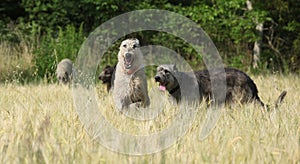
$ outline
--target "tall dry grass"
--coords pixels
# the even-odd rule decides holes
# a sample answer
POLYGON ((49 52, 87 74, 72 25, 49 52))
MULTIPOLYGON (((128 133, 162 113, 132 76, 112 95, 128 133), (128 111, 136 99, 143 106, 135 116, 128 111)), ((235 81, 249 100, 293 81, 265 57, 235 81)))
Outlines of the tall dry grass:
MULTIPOLYGON (((279 75, 270 76, 255 76, 254 80, 257 84, 262 99, 265 103, 272 104, 283 89, 288 90, 288 95, 278 111, 262 112, 260 108, 251 104, 234 106, 230 109, 226 109, 211 134, 203 141, 199 141, 199 134, 207 112, 205 105, 201 105, 197 114, 197 118, 188 132, 182 139, 169 148, 155 154, 140 156, 129 156, 110 151, 102 146, 86 133, 80 121, 73 102, 71 88, 52 84, 28 85, 4 84, 0 85, 0 118, 1 122, 0 137, 0 163, 300 163, 300 77, 292 75, 283 76, 279 75)), ((148 134, 162 130, 171 124, 175 109, 171 104, 167 104, 164 110, 164 115, 155 120, 147 122, 130 119, 115 111, 110 96, 106 95, 105 87, 99 84, 96 88, 98 100, 105 103, 101 104, 101 112, 114 126, 127 133, 140 134, 148 134)), ((149 81, 151 89, 155 89, 156 85, 149 81)), ((151 103, 157 103, 155 99, 151 103)))
POLYGON ((24 77, 34 76, 34 62, 33 60, 34 56, 32 51, 33 51, 32 43, 24 38, 23 37, 19 37, 21 42, 17 43, 13 43, 2 41, 4 42, 0 42, 0 81, 3 82, 15 82, 19 83, 22 80, 24 80, 24 77))

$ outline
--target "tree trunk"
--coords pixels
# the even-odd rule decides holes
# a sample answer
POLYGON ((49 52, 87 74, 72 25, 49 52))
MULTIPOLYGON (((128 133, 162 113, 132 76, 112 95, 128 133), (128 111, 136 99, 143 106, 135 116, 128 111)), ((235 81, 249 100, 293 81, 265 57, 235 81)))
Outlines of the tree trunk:
MULTIPOLYGON (((259 39, 256 41, 255 41, 253 50, 253 54, 251 55, 253 55, 252 66, 253 68, 257 68, 260 61, 261 47, 262 43, 263 31, 263 23, 260 23, 256 20, 255 19, 256 25, 256 30, 257 30, 259 35, 259 39)), ((253 3, 249 0, 246 1, 247 5, 247 8, 250 12, 253 9, 252 4, 253 3)))
POLYGON ((252 64, 253 68, 257 68, 258 66, 259 61, 260 62, 261 46, 262 45, 263 29, 263 25, 264 24, 260 23, 256 25, 256 30, 257 30, 259 34, 259 38, 256 42, 255 40, 253 51, 253 60, 252 64))

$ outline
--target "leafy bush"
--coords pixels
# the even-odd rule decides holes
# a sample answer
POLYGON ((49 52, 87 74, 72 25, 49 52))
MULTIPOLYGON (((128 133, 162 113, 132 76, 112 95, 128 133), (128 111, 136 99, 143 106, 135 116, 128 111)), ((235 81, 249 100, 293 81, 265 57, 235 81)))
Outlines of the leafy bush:
POLYGON ((34 53, 35 57, 34 55, 35 66, 37 70, 37 76, 42 78, 45 77, 51 80, 54 75, 56 68, 57 63, 64 58, 68 58, 74 61, 77 55, 79 49, 84 39, 83 31, 82 30, 82 26, 77 30, 73 25, 69 25, 64 28, 58 27, 58 31, 52 31, 50 30, 36 42, 34 53))
MULTIPOLYGON (((293 0, 269 0, 263 1, 251 0, 253 6, 253 10, 248 9, 245 0, 190 1, 168 0, 157 1, 153 0, 137 1, 107 0, 80 0, 76 1, 42 0, 29 1, 27 0, 1 0, 0 5, 0 39, 1 45, 5 42, 3 52, 7 53, 6 50, 15 49, 9 61, 18 61, 22 64, 23 49, 30 49, 30 55, 32 58, 28 67, 23 66, 18 72, 15 66, 21 64, 8 64, 12 66, 2 67, 0 71, 1 75, 1 79, 14 79, 20 77, 28 79, 48 79, 49 82, 54 75, 56 64, 63 58, 69 58, 74 60, 81 45, 86 36, 98 26, 113 17, 131 11, 142 9, 160 9, 172 11, 187 17, 202 27, 211 38, 218 49, 226 65, 236 67, 247 71, 251 66, 254 41, 262 40, 262 49, 259 67, 255 72, 268 72, 263 70, 287 72, 299 72, 300 68, 300 59, 299 55, 300 51, 300 26, 299 19, 300 3, 293 0), (264 24, 263 39, 257 34, 256 25, 259 21, 264 24), (10 48, 10 46, 15 46, 15 48, 10 48)), ((155 44, 167 47, 175 51, 190 63, 192 67, 197 69, 203 67, 202 57, 196 54, 195 50, 181 39, 168 34, 150 31, 145 31, 132 34, 129 36, 138 37, 141 41, 142 45, 155 44)), ((109 49, 100 64, 103 65, 116 63, 116 55, 118 50, 119 42, 117 42, 109 49)), ((185 30, 193 34, 190 30, 180 27, 179 30, 185 30)), ((9 56, 6 55, 3 59, 8 60, 9 56)), ((25 56, 24 61, 28 61, 25 56)))

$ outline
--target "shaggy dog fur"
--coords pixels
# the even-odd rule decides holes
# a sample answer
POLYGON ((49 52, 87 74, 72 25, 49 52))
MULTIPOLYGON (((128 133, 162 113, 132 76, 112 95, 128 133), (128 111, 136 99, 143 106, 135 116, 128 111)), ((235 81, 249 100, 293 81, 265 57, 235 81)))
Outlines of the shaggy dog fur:
POLYGON ((149 106, 150 102, 148 94, 146 75, 145 76, 143 61, 143 56, 139 48, 139 39, 128 39, 121 42, 120 49, 118 55, 118 62, 116 68, 113 95, 116 107, 119 109, 124 109, 128 108, 130 104, 135 103, 139 106, 145 107, 149 106))
POLYGON ((115 78, 115 74, 114 73, 116 66, 116 65, 112 67, 113 66, 107 65, 103 70, 98 77, 98 79, 102 81, 102 84, 105 84, 107 88, 107 92, 108 92, 112 89, 115 78))
MULTIPOLYGON (((258 95, 258 91, 256 86, 252 79, 245 73, 239 70, 232 68, 225 68, 225 76, 223 69, 214 69, 210 71, 211 75, 210 75, 208 70, 204 70, 191 72, 179 72, 175 65, 161 65, 157 67, 157 73, 155 77, 155 81, 159 83, 160 87, 159 86, 160 90, 166 90, 179 102, 182 98, 181 94, 181 90, 179 84, 179 80, 192 80, 192 74, 194 74, 196 78, 198 84, 200 97, 208 100, 212 97, 211 78, 217 79, 221 77, 226 77, 226 94, 225 103, 227 104, 233 102, 239 102, 244 103, 251 102, 255 102, 262 106, 262 107, 266 108, 267 106, 263 103, 258 95)), ((285 96, 287 91, 283 91, 276 102, 276 106, 278 106, 285 96)))
POLYGON ((66 84, 70 82, 72 78, 73 72, 73 65, 71 60, 66 58, 62 60, 58 63, 56 71, 56 75, 58 80, 60 84, 66 84))

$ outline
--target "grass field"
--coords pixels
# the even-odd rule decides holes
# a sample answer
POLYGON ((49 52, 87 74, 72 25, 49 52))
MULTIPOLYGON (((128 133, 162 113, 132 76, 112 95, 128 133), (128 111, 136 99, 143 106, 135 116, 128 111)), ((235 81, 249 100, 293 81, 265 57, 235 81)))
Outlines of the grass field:
MULTIPOLYGON (((278 111, 262 112, 260 108, 251 104, 235 106, 231 109, 226 109, 211 134, 203 141, 199 140, 199 133, 207 112, 204 105, 200 105, 196 119, 188 133, 178 142, 169 148, 157 153, 143 156, 130 156, 111 151, 105 148, 87 134, 80 121, 73 100, 71 88, 50 84, 30 85, 0 84, 0 118, 1 122, 0 137, 0 163, 300 163, 300 77, 293 75, 271 75, 269 76, 258 76, 252 77, 258 86, 260 98, 267 104, 272 104, 283 89, 288 91, 286 98, 278 111)), ((110 98, 101 84, 97 84, 96 90, 98 94, 98 99, 108 103, 102 105, 101 113, 116 127, 122 131, 134 134, 148 134, 162 130, 171 124, 176 111, 172 105, 168 104, 164 110, 164 115, 155 120, 149 121, 138 121, 127 118, 114 110, 110 98)), ((150 89, 156 87, 151 80, 150 89)))

